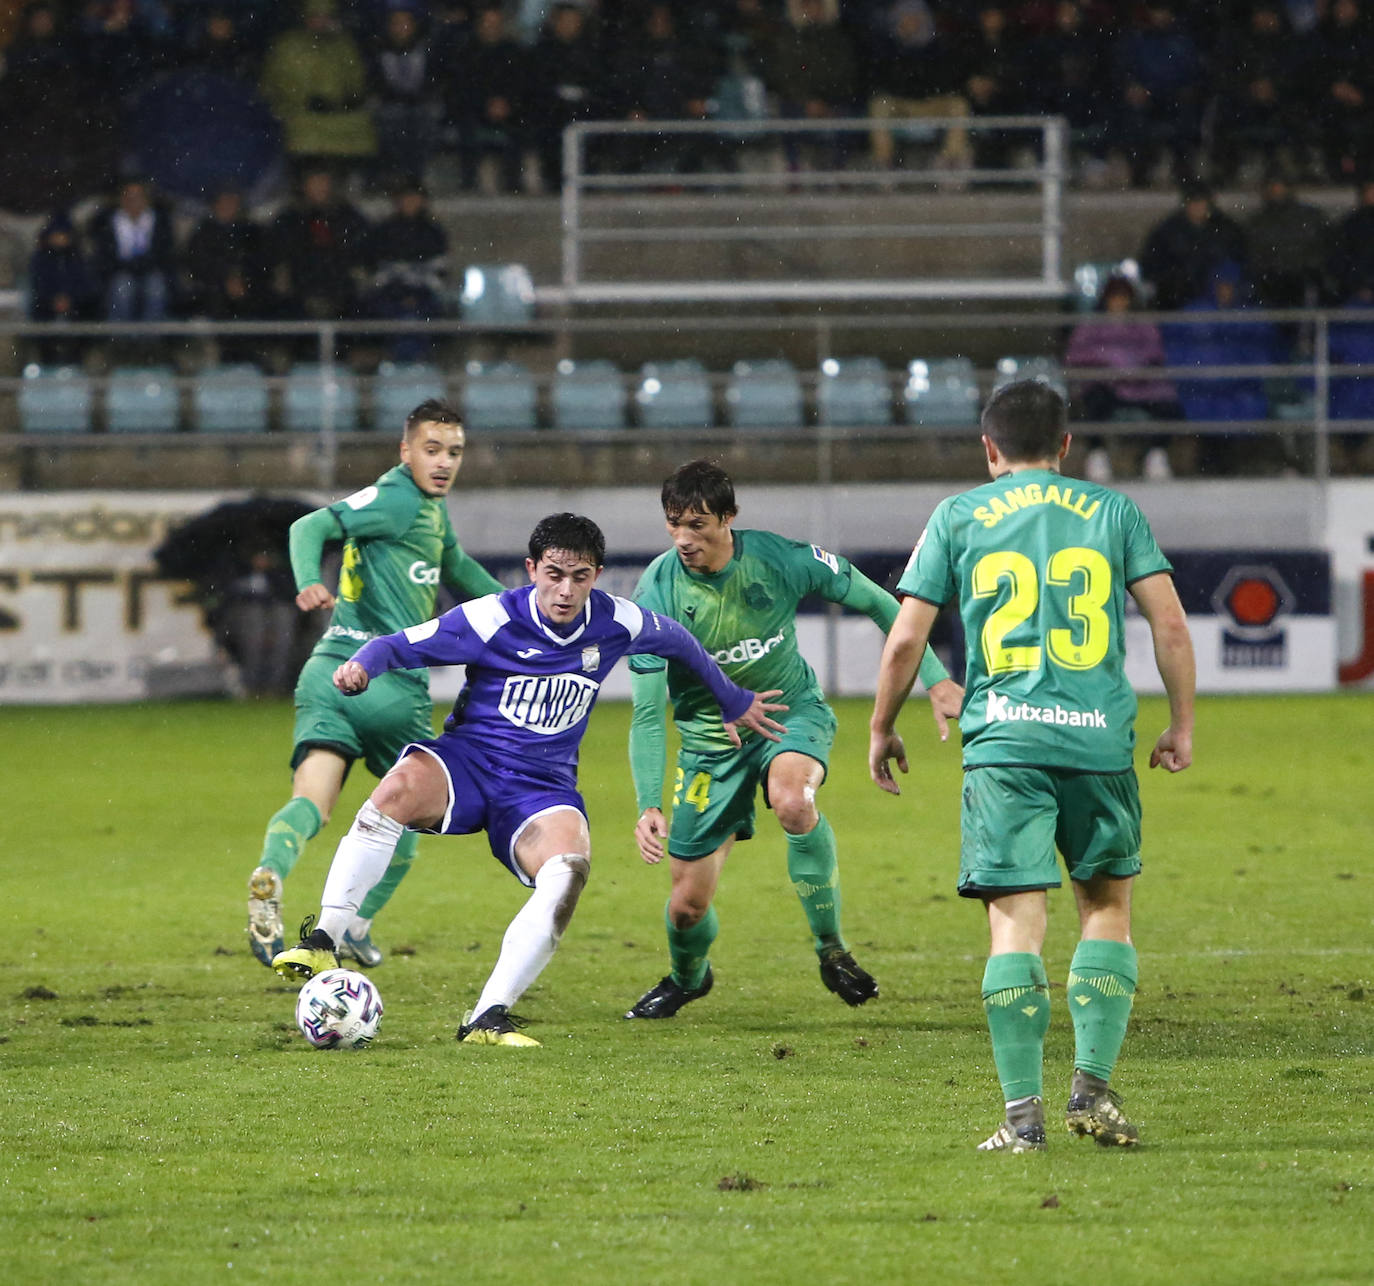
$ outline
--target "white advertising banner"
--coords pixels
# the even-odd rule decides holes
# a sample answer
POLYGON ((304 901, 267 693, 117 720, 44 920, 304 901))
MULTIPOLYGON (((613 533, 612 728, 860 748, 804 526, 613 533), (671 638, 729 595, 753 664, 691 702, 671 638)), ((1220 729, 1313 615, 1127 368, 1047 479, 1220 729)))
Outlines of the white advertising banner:
MULTIPOLYGON (((153 554, 171 529, 242 494, 81 492, 52 495, 0 494, 0 704, 125 701, 164 696, 224 693, 235 688, 235 671, 215 642, 186 583, 159 580, 153 554)), ((1202 692, 1320 691, 1342 683, 1374 685, 1374 484, 1334 484, 1328 493, 1326 547, 1169 550, 1191 620, 1202 692)), ((799 643, 828 690, 845 695, 871 695, 882 639, 868 620, 806 611, 798 622, 799 643)), ((1147 630, 1137 617, 1128 622, 1128 673, 1140 692, 1159 691, 1147 630)), ((600 583, 613 592, 629 594, 649 555, 626 552, 612 558, 600 583)), ((909 550, 849 552, 882 584, 904 563, 909 550)), ((502 555, 480 554, 485 564, 509 585, 525 578, 517 547, 502 555)), ((434 672, 435 699, 451 700, 462 680, 462 670, 434 672)), ((618 671, 604 691, 609 699, 627 695, 629 676, 618 671)))
POLYGON ((129 701, 151 696, 222 692, 228 687, 225 667, 186 583, 159 580, 152 554, 170 529, 226 498, 214 493, 145 494, 80 492, 51 495, 0 494, 0 704, 129 701))

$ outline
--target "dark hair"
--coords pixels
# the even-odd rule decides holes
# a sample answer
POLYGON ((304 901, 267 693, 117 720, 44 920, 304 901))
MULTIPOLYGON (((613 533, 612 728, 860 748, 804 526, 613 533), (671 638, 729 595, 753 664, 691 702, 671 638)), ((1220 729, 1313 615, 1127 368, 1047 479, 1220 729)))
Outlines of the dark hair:
POLYGON ((1020 463, 1057 457, 1066 429, 1067 409, 1065 400, 1058 392, 1042 381, 1031 379, 1014 382, 993 393, 982 412, 981 428, 1009 462, 1020 463))
POLYGON ((670 521, 674 521, 689 509, 711 514, 722 520, 735 516, 738 512, 733 485, 727 473, 722 468, 704 459, 697 459, 683 465, 663 482, 660 496, 663 512, 670 521))
POLYGON ((407 415, 404 425, 404 434, 408 438, 424 423, 435 423, 463 427, 462 416, 458 409, 449 402, 439 398, 430 398, 419 404, 407 415))
POLYGON ((550 549, 585 557, 597 568, 604 566, 605 550, 605 538, 597 524, 588 518, 568 512, 563 512, 547 516, 538 522, 530 536, 528 550, 530 560, 537 564, 550 549))

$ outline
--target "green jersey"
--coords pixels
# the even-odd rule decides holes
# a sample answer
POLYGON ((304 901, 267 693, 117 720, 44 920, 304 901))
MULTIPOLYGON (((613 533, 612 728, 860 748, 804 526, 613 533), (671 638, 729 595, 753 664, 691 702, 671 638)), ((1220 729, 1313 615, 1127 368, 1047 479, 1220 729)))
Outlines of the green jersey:
POLYGON ((1139 508, 1123 494, 1046 470, 1020 470, 942 502, 932 516, 899 583, 897 591, 942 606, 957 596, 966 640, 966 693, 960 720, 966 766, 1017 765, 1099 772, 1123 772, 1132 766, 1136 698, 1124 674, 1126 586, 1146 576, 1172 571, 1139 508))
MULTIPOLYGON (((426 495, 417 487, 407 466, 398 464, 369 486, 327 507, 344 534, 343 559, 332 620, 312 654, 348 659, 368 640, 416 625, 435 616, 437 590, 441 581, 466 597, 502 591, 502 586, 460 548, 448 516, 445 498, 426 495)), ((320 579, 318 559, 293 549, 293 570, 299 588, 320 579)))
MULTIPOLYGON (((825 701, 815 674, 796 646, 796 616, 800 602, 812 593, 835 603, 850 598, 886 631, 896 617, 897 601, 871 583, 846 560, 819 547, 764 531, 735 529, 732 560, 717 573, 704 573, 686 569, 673 549, 661 554, 645 571, 634 594, 638 604, 681 622, 732 680, 753 691, 782 690, 781 702, 795 706, 805 701, 825 701), (859 585, 868 591, 860 602, 859 585)), ((684 750, 699 754, 731 749, 717 706, 707 689, 683 666, 646 655, 629 659, 632 672, 649 673, 667 666, 668 691, 684 750)))

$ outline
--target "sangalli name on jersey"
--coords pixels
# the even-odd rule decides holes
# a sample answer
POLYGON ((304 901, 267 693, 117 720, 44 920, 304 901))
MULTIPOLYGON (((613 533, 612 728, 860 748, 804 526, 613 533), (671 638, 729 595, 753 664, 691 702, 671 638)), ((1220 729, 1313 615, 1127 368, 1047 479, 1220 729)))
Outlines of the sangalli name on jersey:
POLYGON ((1072 512, 1086 520, 1096 513, 1102 502, 1098 499, 1089 499, 1085 493, 1077 492, 1071 486, 1056 484, 1043 485, 1033 482, 1007 489, 999 496, 993 496, 987 505, 980 505, 973 510, 973 516, 987 529, 994 527, 1004 518, 1020 510, 1040 505, 1053 504, 1072 512))

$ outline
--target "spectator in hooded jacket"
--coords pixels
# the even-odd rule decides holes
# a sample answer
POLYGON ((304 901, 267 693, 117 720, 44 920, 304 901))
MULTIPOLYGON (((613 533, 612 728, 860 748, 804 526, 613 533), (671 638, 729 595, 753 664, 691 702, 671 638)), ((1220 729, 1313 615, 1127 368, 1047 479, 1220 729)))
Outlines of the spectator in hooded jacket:
MULTIPOLYGON (((80 244, 75 226, 67 210, 59 210, 50 217, 41 230, 28 266, 28 317, 34 322, 78 322, 92 319, 97 292, 93 273, 80 244)), ((61 364, 79 361, 83 346, 76 339, 43 337, 37 344, 38 359, 45 363, 61 364)))

